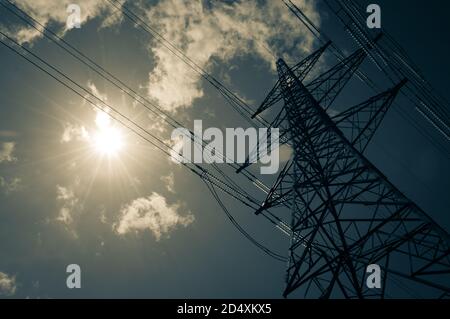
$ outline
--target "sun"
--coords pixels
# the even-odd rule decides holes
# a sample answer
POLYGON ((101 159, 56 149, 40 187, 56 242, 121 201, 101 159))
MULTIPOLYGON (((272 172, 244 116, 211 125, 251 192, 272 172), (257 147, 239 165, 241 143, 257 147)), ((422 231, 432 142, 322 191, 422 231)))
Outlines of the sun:
POLYGON ((105 155, 109 157, 118 155, 123 148, 124 142, 123 136, 120 130, 112 125, 110 116, 105 112, 98 112, 96 117, 96 121, 97 131, 93 134, 93 138, 92 140, 94 149, 102 155, 105 155))
POLYGON ((94 136, 94 146, 96 150, 100 153, 104 155, 112 156, 113 155, 117 155, 123 147, 123 140, 121 132, 116 128, 110 127, 98 131, 94 136))

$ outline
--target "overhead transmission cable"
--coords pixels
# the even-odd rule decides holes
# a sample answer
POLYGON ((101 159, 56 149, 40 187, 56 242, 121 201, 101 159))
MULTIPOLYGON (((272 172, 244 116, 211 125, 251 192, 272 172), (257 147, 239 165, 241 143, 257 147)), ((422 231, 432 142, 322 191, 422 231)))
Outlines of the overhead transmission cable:
MULTIPOLYGON (((249 123, 254 126, 256 122, 250 117, 254 114, 250 106, 244 101, 213 76, 207 72, 204 68, 199 65, 188 56, 180 49, 151 26, 143 19, 137 15, 123 3, 116 0, 105 0, 108 2, 115 8, 120 11, 131 21, 138 26, 144 31, 150 35, 168 50, 177 57, 219 91, 233 108, 249 123)), ((263 118, 259 117, 255 119, 259 125, 267 125, 268 123, 263 118)))
MULTIPOLYGON (((183 125, 168 113, 164 109, 140 94, 101 66, 69 43, 18 7, 13 3, 8 0, 3 0, 10 4, 16 10, 22 14, 22 16, 6 5, 0 2, 0 5, 28 24, 43 35, 80 62, 87 66, 97 74, 103 78, 144 107, 149 111, 160 118, 174 128, 180 127, 183 125)), ((247 170, 245 170, 242 175, 244 176, 262 190, 267 192, 269 188, 256 176, 247 170)), ((194 138, 194 134, 190 131, 190 137, 193 142, 198 144, 200 142, 194 138)), ((240 167, 236 164, 230 163, 226 163, 236 170, 240 167)), ((225 162, 228 162, 224 154, 219 153, 218 155, 225 157, 225 162)), ((217 170, 217 166, 213 167, 217 170)))
MULTIPOLYGON (((171 147, 164 141, 118 111, 112 106, 73 80, 61 71, 47 62, 1 31, 0 43, 12 51, 26 60, 40 70, 79 96, 100 111, 105 112, 105 109, 97 103, 107 107, 114 114, 108 114, 111 118, 131 131, 138 136, 146 141, 165 154, 171 156, 171 153, 167 150, 171 147), (56 75, 28 57, 27 54, 31 55, 38 61, 57 74, 56 75), (21 52, 4 41, 5 38, 27 53, 21 52), (99 102, 92 101, 88 96, 92 97, 99 102), (152 139, 148 138, 145 134, 149 135, 152 139), (85 94, 81 93, 79 90, 83 91, 85 94), (79 89, 74 88, 73 85, 79 89)), ((260 206, 258 201, 247 194, 236 191, 233 187, 217 178, 205 169, 196 164, 186 163, 180 163, 203 180, 207 180, 209 184, 214 186, 241 202, 243 204, 253 209, 260 206)), ((280 229, 280 225, 271 217, 264 216, 273 223, 280 229)), ((267 247, 263 250, 272 257, 276 257, 267 247)), ((258 243, 259 248, 265 247, 258 243)), ((285 223, 284 228, 288 227, 285 223)), ((254 240, 251 241, 255 244, 254 240)), ((282 221, 278 219, 278 222, 282 221)))
MULTIPOLYGON (((389 41, 383 41, 390 47, 390 51, 393 55, 397 64, 402 64, 413 76, 415 81, 411 82, 420 90, 432 100, 436 108, 436 112, 441 113, 437 119, 447 121, 447 129, 449 125, 448 122, 450 119, 450 110, 448 109, 449 101, 433 88, 430 83, 424 76, 420 69, 414 62, 398 42, 389 34, 387 30, 383 30, 383 35, 389 41), (439 99, 448 106, 445 107, 439 103, 439 99)), ((340 1, 340 4, 346 8, 348 13, 355 22, 356 20, 355 26, 358 27, 359 33, 363 36, 370 42, 370 41, 360 27, 365 23, 365 18, 362 14, 362 8, 352 0, 348 1, 340 1)), ((375 49, 379 50, 381 49, 385 50, 380 44, 374 44, 375 49)), ((386 65, 386 59, 381 55, 379 55, 386 65)), ((395 63, 392 59, 390 62, 395 63)))
MULTIPOLYGON (((311 21, 291 0, 282 0, 291 11, 312 33, 322 44, 330 41, 330 38, 311 21)), ((446 148, 444 147, 429 133, 407 112, 403 112, 401 109, 393 108, 395 112, 408 122, 431 144, 447 158, 450 158, 450 154, 446 148)), ((377 93, 381 90, 378 85, 373 82, 363 71, 358 69, 355 73, 356 77, 377 93)), ((333 43, 331 43, 330 48, 331 53, 341 62, 344 60, 344 53, 333 43)), ((398 106, 398 104, 395 100, 393 105, 398 106)))
MULTIPOLYGON (((387 67, 396 75, 400 78, 408 78, 409 82, 406 88, 410 93, 409 95, 402 91, 402 94, 412 102, 416 107, 417 111, 429 122, 448 140, 450 140, 450 117, 444 107, 437 101, 435 97, 430 91, 431 86, 424 78, 416 66, 412 66, 410 60, 407 56, 401 57, 397 52, 405 52, 403 49, 397 50, 385 47, 380 42, 374 43, 364 30, 365 24, 365 19, 360 12, 361 9, 352 1, 343 1, 335 0, 340 3, 351 20, 351 24, 346 23, 341 16, 332 10, 346 26, 346 29, 355 41, 363 48, 367 46, 364 42, 368 43, 374 50, 383 63, 378 63, 375 57, 372 60, 385 75, 394 83, 397 81, 391 78, 390 72, 385 68, 387 67), (430 103, 428 103, 416 92, 420 92, 430 103), (404 73, 402 66, 406 67, 408 75, 404 73), (429 88, 424 87, 424 83, 428 83, 429 88), (411 96, 415 97, 417 101, 411 98, 411 96), (360 37, 364 38, 361 42, 360 37), (432 115, 425 114, 427 112, 432 115), (357 29, 352 30, 352 27, 357 29)), ((399 44, 395 41, 395 47, 400 48, 399 44)), ((393 37, 388 37, 388 41, 393 41, 393 37)), ((332 9, 328 0, 326 2, 331 9, 332 9)), ((387 33, 384 30, 383 34, 387 33)))
MULTIPOLYGON (((23 14, 29 18, 33 23, 31 23, 11 10, 11 9, 2 4, 3 8, 4 7, 21 19, 29 24, 38 31, 51 40, 75 58, 92 69, 98 74, 120 89, 123 92, 129 95, 138 102, 157 115, 161 115, 151 109, 141 101, 135 97, 138 96, 164 114, 164 119, 169 118, 174 122, 170 123, 173 127, 175 122, 175 124, 180 125, 180 123, 175 120, 168 114, 163 112, 163 110, 143 97, 120 80, 70 44, 47 28, 9 1, 6 0, 9 4, 13 6, 23 14), (63 46, 57 41, 51 37, 48 36, 44 31, 45 31, 51 34, 61 42, 78 54, 78 56, 63 46), (103 74, 105 73, 116 81, 120 83, 120 85, 108 78, 103 74), (119 85, 125 86, 130 91, 127 91, 119 85), (42 30, 36 27, 35 24, 40 25, 42 30), (82 59, 88 60, 91 64, 89 64, 82 59), (130 92, 131 92, 135 95, 131 96, 130 92)), ((271 222, 275 224, 277 228, 288 234, 290 233, 289 226, 283 221, 274 215, 270 213, 271 222)), ((230 179, 221 171, 215 165, 215 169, 230 182, 232 182, 236 190, 238 185, 230 179)), ((260 188, 264 186, 262 189, 266 192, 268 187, 261 183, 254 184, 260 188)), ((216 184, 215 186, 223 190, 223 188, 216 184)), ((239 191, 243 192, 243 189, 239 186, 239 191)), ((203 69, 202 71, 207 74, 203 69)), ((240 98, 236 97, 234 98, 238 99, 240 98)), ((230 194, 225 190, 226 193, 230 194)), ((208 176, 213 176, 209 174, 208 176)), ((233 194, 232 196, 236 198, 233 194)))

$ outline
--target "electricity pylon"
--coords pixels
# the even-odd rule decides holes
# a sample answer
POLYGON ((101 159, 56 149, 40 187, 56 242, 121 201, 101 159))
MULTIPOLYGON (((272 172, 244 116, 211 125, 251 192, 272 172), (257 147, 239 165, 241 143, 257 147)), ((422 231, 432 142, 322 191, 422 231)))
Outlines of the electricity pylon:
POLYGON ((361 49, 309 82, 304 80, 328 44, 291 69, 282 59, 276 61, 279 79, 255 115, 259 114, 279 102, 283 103, 281 109, 277 110, 273 125, 279 125, 284 128, 285 141, 293 150, 292 160, 284 167, 257 213, 283 206, 292 209, 291 225, 292 231, 284 297, 298 291, 308 298, 366 298, 405 297, 402 290, 409 290, 417 296, 430 297, 447 297, 450 292, 450 236, 420 208, 393 185, 363 154, 367 146, 406 80, 401 81, 398 85, 360 104, 339 112, 330 110, 331 105, 363 61, 367 52, 361 49), (370 289, 366 284, 367 275, 366 268, 369 264, 378 264, 382 272, 381 288, 370 289))

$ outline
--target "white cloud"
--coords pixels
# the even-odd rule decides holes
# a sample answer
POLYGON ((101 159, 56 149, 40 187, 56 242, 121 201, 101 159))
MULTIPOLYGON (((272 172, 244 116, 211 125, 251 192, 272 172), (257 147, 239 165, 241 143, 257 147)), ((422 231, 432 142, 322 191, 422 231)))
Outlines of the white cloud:
MULTIPOLYGON (((260 57, 270 65, 274 66, 275 56, 291 57, 287 52, 295 54, 292 60, 299 61, 300 55, 310 51, 314 40, 308 30, 295 18, 281 1, 266 0, 258 1, 239 0, 234 2, 218 1, 197 1, 159 0, 157 4, 146 8, 140 14, 168 40, 181 49, 200 67, 210 71, 213 60, 227 62, 235 56, 250 54, 260 57)), ((202 97, 204 93, 201 84, 201 76, 194 72, 159 43, 152 43, 148 46, 156 58, 156 65, 149 75, 148 95, 169 111, 182 107, 189 107, 195 99, 202 97)), ((65 25, 68 15, 66 8, 73 0, 17 0, 17 5, 46 25, 53 21, 58 23, 62 35, 65 31, 65 25)), ((101 17, 103 21, 102 26, 118 25, 123 16, 105 0, 84 0, 76 3, 81 7, 81 24, 95 17, 101 17)), ((35 29, 21 26, 10 32, 20 42, 30 42, 40 36, 35 29)), ((321 22, 313 0, 296 0, 296 4, 317 24, 321 22)))
POLYGON ((73 187, 68 187, 57 185, 57 200, 62 204, 59 210, 59 214, 56 219, 61 222, 67 226, 71 225, 73 222, 73 214, 79 205, 79 201, 75 194, 73 187))
POLYGON ((170 162, 179 165, 183 162, 184 157, 183 156, 183 147, 185 142, 183 137, 185 136, 180 134, 169 140, 165 140, 166 144, 170 147, 170 162))
POLYGON ((175 181, 174 174, 172 171, 169 175, 165 176, 163 176, 160 178, 161 180, 165 185, 167 190, 172 193, 175 193, 174 187, 175 185, 175 181))
MULTIPOLYGON (((96 116, 96 120, 95 120, 97 127, 102 128, 104 128, 110 126, 112 119, 110 115, 109 116, 110 111, 109 107, 103 104, 104 105, 100 105, 101 110, 97 107, 93 107, 94 112, 95 110, 96 116)), ((109 100, 106 93, 101 93, 100 91, 94 83, 90 80, 89 80, 87 84, 88 87, 92 94, 92 95, 96 96, 99 100, 105 103, 109 100)), ((89 95, 85 96, 89 98, 89 95)))
POLYGON ((0 272, 0 295, 6 296, 10 296, 14 295, 17 289, 17 286, 15 277, 2 272, 0 272))
POLYGON ((87 85, 90 90, 92 94, 99 98, 101 101, 105 102, 109 99, 107 99, 107 95, 101 93, 93 82, 89 80, 87 84, 87 85))
MULTIPOLYGON (((16 5, 36 19, 43 25, 47 25, 51 22, 56 22, 60 27, 58 32, 63 35, 66 31, 66 22, 69 15, 66 10, 67 10, 68 5, 74 3, 80 6, 80 14, 81 26, 87 21, 97 16, 102 16, 104 19, 101 27, 106 27, 115 24, 121 19, 113 14, 113 8, 107 1, 101 0, 85 0, 81 1, 65 0, 21 0, 19 1, 13 1, 16 5)), ((16 27, 14 31, 9 33, 20 43, 29 43, 41 36, 39 32, 28 25, 22 25, 16 27)))
POLYGON ((170 231, 180 226, 186 227, 194 221, 194 216, 189 212, 183 216, 179 214, 180 206, 177 204, 169 205, 164 197, 156 193, 153 193, 149 196, 136 199, 122 208, 119 222, 113 225, 113 228, 118 234, 122 235, 131 232, 136 232, 148 230, 152 232, 158 242, 163 235, 168 235, 170 231))
MULTIPOLYGON (((86 126, 69 123, 64 124, 64 130, 61 139, 61 143, 66 143, 74 141, 88 141, 91 139, 91 135, 86 126)), ((92 108, 96 114, 95 123, 98 128, 102 128, 106 127, 110 125, 112 119, 108 112, 110 111, 105 105, 101 110, 95 107, 92 108)), ((91 93, 97 97, 102 101, 105 102, 108 100, 107 95, 100 92, 95 84, 90 80, 87 82, 87 86, 91 93)), ((86 97, 90 97, 87 94, 86 97)))
POLYGON ((101 207, 99 215, 100 215, 100 221, 102 224, 106 224, 108 219, 106 213, 106 209, 104 205, 101 206, 103 207, 101 207))
POLYGON ((5 162, 13 162, 17 160, 18 159, 13 156, 13 153, 15 149, 16 144, 13 142, 2 142, 0 146, 0 163, 5 162))
MULTIPOLYGON (((212 1, 207 6, 204 1, 160 0, 157 5, 147 9, 146 16, 148 23, 156 27, 165 38, 179 48, 201 67, 208 70, 212 68, 212 58, 226 62, 237 55, 250 54, 257 55, 273 67, 275 60, 273 55, 284 56, 286 52, 293 52, 297 54, 303 54, 312 50, 313 37, 289 11, 281 1, 238 1, 231 3, 212 1)), ((156 66, 149 75, 148 95, 168 110, 175 110, 180 107, 189 107, 195 99, 203 96, 203 90, 201 86, 201 76, 195 73, 178 58, 171 53, 160 43, 154 43, 150 48, 156 58, 156 66)), ((319 23, 319 16, 314 5, 314 1, 308 0, 297 0, 297 5, 303 9, 314 22, 319 23)), ((293 60, 298 60, 300 56, 295 56, 293 60)))
POLYGON ((167 124, 166 116, 164 115, 156 117, 152 114, 147 115, 151 121, 147 126, 148 131, 149 130, 153 132, 151 133, 158 134, 160 137, 166 131, 168 127, 167 124))
POLYGON ((4 177, 0 176, 0 189, 3 189, 6 194, 9 194, 13 192, 18 191, 21 187, 22 180, 21 179, 16 177, 9 180, 5 179, 4 177))
POLYGON ((84 141, 89 139, 89 134, 85 127, 81 125, 76 125, 69 123, 67 123, 64 128, 64 130, 61 139, 61 143, 67 143, 73 141, 84 141))

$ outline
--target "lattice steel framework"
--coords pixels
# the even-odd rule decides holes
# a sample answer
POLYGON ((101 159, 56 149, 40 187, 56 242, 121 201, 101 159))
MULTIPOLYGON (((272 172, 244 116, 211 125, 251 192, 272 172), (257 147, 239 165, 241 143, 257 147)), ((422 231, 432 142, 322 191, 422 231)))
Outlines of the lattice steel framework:
POLYGON ((359 50, 340 63, 308 82, 305 78, 328 44, 291 69, 281 58, 277 63, 279 79, 259 109, 257 115, 281 100, 283 107, 277 111, 273 125, 282 125, 287 142, 293 149, 293 160, 282 170, 264 202, 256 213, 282 206, 292 209, 292 232, 286 286, 284 293, 285 297, 296 291, 307 297, 329 298, 333 297, 364 298, 404 297, 403 288, 424 297, 447 297, 450 291, 450 236, 422 210, 393 185, 364 155, 365 149, 392 103, 407 80, 402 81, 394 87, 360 104, 340 112, 330 112, 330 106, 367 55, 364 49, 359 50), (381 289, 369 289, 366 285, 366 266, 374 263, 381 266, 383 277, 381 289))

